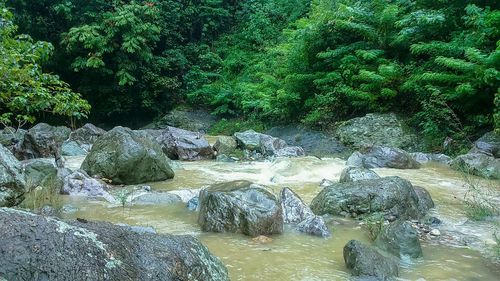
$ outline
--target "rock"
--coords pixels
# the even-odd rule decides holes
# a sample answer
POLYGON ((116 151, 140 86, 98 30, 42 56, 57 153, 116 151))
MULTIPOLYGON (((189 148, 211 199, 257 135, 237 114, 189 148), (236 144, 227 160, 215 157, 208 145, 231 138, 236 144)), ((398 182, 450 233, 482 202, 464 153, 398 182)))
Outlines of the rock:
POLYGON ((213 159, 215 154, 212 148, 206 139, 202 135, 201 133, 188 131, 181 129, 172 127, 168 127, 161 131, 158 137, 156 137, 156 141, 160 144, 164 152, 169 158, 173 159, 195 161, 193 160, 213 159))
POLYGON ((378 174, 373 171, 369 169, 356 167, 346 167, 342 172, 340 177, 339 182, 353 182, 363 180, 379 179, 380 177, 378 174))
POLYGON ((404 124, 393 114, 368 114, 365 116, 352 119, 344 122, 337 127, 334 134, 339 140, 341 142, 353 148, 358 149, 363 147, 377 145, 382 146, 393 147, 413 151, 416 149, 418 141, 416 135, 406 132, 404 124))
POLYGON ((58 212, 54 207, 47 205, 45 205, 39 210, 39 214, 42 216, 48 216, 53 217, 57 216, 58 212))
POLYGON ((0 130, 0 145, 2 145, 8 149, 15 155, 21 144, 27 131, 23 129, 19 129, 17 130, 11 127, 7 127, 2 130, 0 130))
POLYGON ((163 129, 169 126, 180 128, 185 130, 198 132, 203 133, 207 133, 212 126, 217 122, 217 118, 213 115, 206 111, 202 110, 189 110, 175 109, 170 112, 166 115, 158 122, 149 127, 159 129, 163 129))
POLYGON ((8 207, 17 205, 24 199, 24 195, 26 191, 26 182, 24 176, 22 172, 22 165, 14 156, 9 150, 2 145, 0 145, 0 207, 8 206, 8 207))
POLYGON ((195 197, 198 197, 201 190, 202 189, 179 189, 181 190, 176 190, 168 191, 168 193, 176 195, 180 197, 182 201, 182 202, 186 203, 195 197))
POLYGON ((297 226, 297 230, 304 233, 315 236, 324 237, 329 237, 330 233, 323 218, 320 216, 309 216, 304 220, 300 222, 297 226))
POLYGON ((216 162, 230 163, 238 161, 236 160, 232 157, 230 157, 224 154, 219 154, 221 155, 217 155, 216 160, 216 162))
POLYGON ((449 165, 452 160, 452 158, 444 154, 427 153, 417 152, 415 153, 410 153, 414 160, 420 164, 425 164, 431 162, 439 163, 445 165, 449 165))
POLYGON ((322 179, 322 181, 321 181, 319 186, 322 187, 324 187, 334 184, 334 182, 330 180, 326 179, 322 179))
POLYGON ((238 145, 241 149, 245 149, 251 151, 255 151, 264 155, 265 156, 274 156, 278 150, 285 148, 287 145, 285 141, 271 136, 256 132, 252 130, 246 130, 248 131, 235 133, 234 136, 236 138, 238 145))
POLYGON ((6 280, 193 280, 193 275, 198 280, 229 280, 227 270, 221 261, 210 253, 208 249, 195 238, 191 236, 178 236, 165 234, 139 233, 132 231, 128 228, 104 222, 85 222, 71 221, 65 222, 52 218, 35 215, 31 213, 5 208, 0 208, 0 252, 3 256, 0 260, 0 271, 6 280))
POLYGON ((311 204, 312 211, 317 215, 331 214, 332 215, 339 215, 343 212, 356 215, 365 215, 375 213, 381 213, 384 215, 393 215, 399 218, 419 218, 421 215, 418 205, 418 198, 411 183, 399 177, 387 177, 378 179, 353 182, 336 183, 330 186, 325 187, 313 200, 311 204))
POLYGON ((169 160, 162 151, 159 145, 150 140, 142 134, 123 127, 116 127, 101 136, 94 144, 90 152, 86 157, 81 167, 91 176, 104 177, 110 179, 116 184, 138 184, 142 183, 166 180, 174 177, 174 173, 169 164, 169 160))
POLYGON ((188 210, 193 211, 198 211, 199 209, 199 196, 197 196, 192 198, 187 202, 186 206, 188 210))
POLYGON ((106 183, 100 180, 92 178, 83 170, 76 170, 63 178, 63 186, 60 193, 73 196, 92 197, 102 197, 109 201, 114 202, 113 196, 108 193, 108 188, 106 183))
POLYGON ((280 191, 280 203, 283 210, 283 222, 289 224, 296 224, 296 229, 299 231, 304 233, 322 237, 327 237, 331 235, 322 217, 316 216, 306 204, 302 200, 298 195, 289 188, 285 187, 280 191))
POLYGON ((274 152, 274 156, 279 157, 296 157, 305 156, 305 152, 304 152, 303 148, 296 146, 286 146, 288 147, 282 148, 274 152))
POLYGON ((235 138, 231 136, 219 136, 216 141, 214 145, 214 150, 217 151, 218 155, 225 154, 229 155, 234 152, 237 148, 237 144, 235 138))
POLYGON ((429 209, 434 208, 435 205, 428 191, 422 187, 418 186, 414 186, 414 190, 418 198, 418 207, 421 214, 423 216, 427 213, 429 209))
POLYGON ((319 157, 335 155, 346 152, 347 148, 333 137, 327 135, 322 132, 313 130, 303 126, 297 125, 288 125, 290 126, 274 127, 267 131, 266 134, 277 137, 284 140, 287 144, 300 147, 309 155, 314 155, 319 157))
POLYGON ((376 146, 364 148, 362 152, 356 152, 351 155, 347 161, 347 165, 356 167, 373 168, 380 168, 387 167, 385 168, 408 169, 416 169, 420 167, 420 164, 416 161, 413 158, 410 154, 403 150, 395 148, 376 146))
POLYGON ((200 208, 198 221, 203 231, 220 232, 227 232, 242 233, 251 236, 278 234, 283 231, 283 221, 282 208, 275 196, 265 187, 246 181, 233 181, 213 185, 201 191, 199 201, 200 208))
POLYGON ((25 160, 21 162, 25 176, 28 189, 32 189, 40 185, 47 176, 58 173, 53 159, 43 158, 39 158, 35 159, 25 160))
POLYGON ((26 133, 18 151, 16 151, 16 156, 20 159, 26 159, 54 157, 55 152, 60 149, 63 142, 68 139, 71 132, 69 128, 62 126, 55 127, 45 123, 40 123, 29 129, 27 133, 26 133))
POLYGON ((451 163, 451 167, 456 170, 467 173, 486 178, 493 179, 500 179, 500 158, 495 158, 482 153, 471 153, 463 155, 457 156, 451 163))
POLYGON ((128 228, 131 231, 141 234, 145 233, 149 233, 156 234, 157 232, 153 227, 149 226, 133 226, 121 223, 116 224, 116 225, 128 228))
POLYGON ((475 142, 474 141, 473 147, 470 151, 469 153, 483 153, 483 154, 497 158, 500 158, 500 135, 496 134, 493 132, 488 132, 480 138, 475 142))
POLYGON ((433 229, 429 232, 431 236, 440 236, 441 234, 439 230, 437 229, 433 229))
POLYGON ((351 272, 351 275, 365 277, 374 277, 378 280, 391 280, 392 277, 398 276, 399 273, 398 264, 393 258, 387 257, 378 252, 375 248, 365 245, 358 241, 354 240, 350 240, 344 247, 343 251, 343 255, 346 266, 351 272))
POLYGON ((90 151, 92 145, 96 142, 98 138, 106 133, 106 131, 92 124, 88 123, 74 131, 70 134, 69 140, 74 141, 81 145, 84 150, 89 151, 90 151))
POLYGON ((418 258, 423 256, 421 247, 417 231, 413 228, 411 223, 407 221, 396 221, 384 227, 375 240, 375 244, 381 249, 401 258, 405 256, 408 256, 412 258, 418 258))
POLYGON ((145 193, 136 197, 132 199, 131 203, 134 205, 167 205, 171 204, 180 203, 182 202, 181 198, 178 195, 166 192, 151 192, 149 193, 145 193))
POLYGON ((76 141, 66 141, 62 144, 61 151, 62 155, 65 156, 79 156, 87 154, 88 151, 84 150, 76 141))

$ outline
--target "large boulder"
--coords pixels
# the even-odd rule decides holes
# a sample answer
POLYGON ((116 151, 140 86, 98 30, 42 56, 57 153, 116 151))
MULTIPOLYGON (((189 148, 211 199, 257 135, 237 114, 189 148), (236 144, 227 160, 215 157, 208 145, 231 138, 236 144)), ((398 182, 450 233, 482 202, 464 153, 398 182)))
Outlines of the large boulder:
POLYGON ((385 251, 402 258, 406 256, 413 258, 423 257, 422 250, 418 236, 418 232, 413 228, 411 223, 407 221, 396 221, 384 227, 377 237, 375 241, 376 246, 385 251))
POLYGON ((344 246, 343 255, 346 266, 350 271, 353 276, 366 277, 372 277, 377 278, 374 280, 391 280, 399 274, 398 263, 394 258, 384 256, 373 247, 365 245, 360 242, 355 240, 351 240, 344 246))
POLYGON ((83 126, 72 132, 71 133, 68 140, 63 143, 62 148, 62 155, 73 156, 84 155, 89 152, 96 140, 106 132, 106 131, 92 124, 88 123, 83 126))
POLYGON ((174 173, 169 164, 169 160, 161 149, 161 147, 143 134, 135 132, 130 129, 122 127, 116 127, 100 137, 95 143, 82 164, 81 168, 91 176, 103 177, 112 180, 113 183, 120 184, 135 184, 166 180, 174 177, 174 173))
POLYGON ((61 194, 71 195, 71 196, 94 197, 102 197, 109 201, 114 202, 113 196, 108 193, 108 187, 106 183, 100 180, 90 177, 85 171, 81 170, 77 170, 63 177, 63 185, 61 189, 61 194))
POLYGON ((198 221, 203 231, 220 232, 228 232, 241 233, 252 236, 278 234, 283 231, 283 219, 282 208, 275 196, 265 187, 246 181, 233 181, 213 185, 201 191, 199 199, 199 214, 198 221))
POLYGON ((354 216, 376 213, 381 213, 388 216, 392 216, 404 218, 417 218, 421 217, 421 213, 419 209, 419 204, 417 195, 411 183, 399 177, 386 177, 384 178, 352 182, 336 183, 326 187, 314 198, 311 204, 312 211, 317 215, 331 214, 332 215, 350 214, 354 216))
POLYGON ((71 132, 69 128, 62 126, 54 126, 44 123, 39 123, 27 131, 22 142, 19 146, 19 148, 16 152, 16 156, 21 159, 25 159, 53 157, 57 151, 61 149, 62 143, 68 139, 71 132))
POLYGON ((9 150, 2 145, 0 145, 0 207, 9 206, 14 206, 18 204, 23 200, 26 189, 26 184, 24 176, 22 172, 22 165, 14 156, 9 150))
POLYGON ((66 222, 21 211, 0 207, 0 252, 3 256, 0 260, 0 279, 15 280, 215 280, 229 280, 227 270, 221 261, 210 253, 208 249, 195 238, 191 236, 162 235, 146 232, 137 233, 126 226, 119 226, 104 222, 85 222, 70 221, 66 222))
POLYGON ((359 152, 355 152, 351 155, 347 161, 347 165, 356 167, 373 168, 380 168, 387 167, 385 168, 408 169, 416 169, 420 167, 420 165, 410 154, 403 150, 396 148, 377 146, 373 146, 371 147, 367 147, 363 149, 359 152))
POLYGON ((294 191, 286 187, 280 191, 280 200, 279 200, 283 210, 284 223, 290 224, 294 224, 297 230, 304 233, 322 237, 328 237, 330 234, 325 222, 321 216, 316 216, 311 210, 294 191))
POLYGON ((414 153, 410 153, 410 154, 416 162, 420 163, 421 164, 425 164, 430 162, 439 163, 445 165, 449 165, 452 160, 452 158, 444 154, 428 153, 416 152, 414 153))
POLYGON ((406 132, 404 123, 393 114, 368 114, 365 116, 352 119, 342 123, 335 129, 335 136, 344 144, 357 149, 368 146, 378 145, 383 146, 399 148, 411 151, 415 150, 417 146, 417 140, 416 135, 406 132))
POLYGON ((159 134, 157 132, 155 140, 161 145, 164 152, 169 158, 173 159, 195 161, 193 160, 213 159, 215 154, 211 146, 201 133, 197 132, 193 132, 173 127, 167 127, 165 130, 161 130, 159 134))
POLYGON ((237 143, 235 138, 231 136, 219 136, 216 141, 214 145, 214 150, 217 151, 218 155, 226 154, 230 154, 234 152, 237 148, 237 143))
POLYGON ((497 158, 500 158, 500 135, 496 134, 493 132, 488 132, 480 138, 475 142, 474 141, 473 147, 469 153, 483 153, 483 154, 497 158))
POLYGON ((303 148, 308 155, 314 155, 320 157, 332 155, 337 155, 346 152, 347 148, 341 143, 333 137, 325 134, 325 133, 302 126, 298 125, 290 125, 286 126, 274 127, 267 131, 266 134, 277 137, 284 140, 289 145, 303 148))
POLYGON ((288 157, 301 156, 305 155, 304 150, 299 147, 292 147, 288 146, 284 140, 268 135, 256 132, 252 130, 246 130, 248 131, 235 133, 234 135, 240 148, 250 151, 254 151, 261 154, 265 156, 284 156, 288 157))
POLYGON ((500 179, 500 158, 495 158, 482 153, 468 153, 470 154, 461 155, 455 158, 451 163, 451 167, 456 170, 467 173, 486 178, 493 179, 500 179))
POLYGON ((340 177, 339 182, 353 182, 363 180, 379 179, 380 177, 378 174, 373 171, 372 170, 360 167, 354 167, 350 166, 345 168, 344 169, 341 173, 340 177))
POLYGON ((38 158, 36 159, 31 159, 22 161, 22 165, 26 180, 27 186, 29 188, 34 188, 41 185, 42 181, 48 176, 57 173, 57 169, 53 159, 45 158, 38 158))
POLYGON ((422 216, 426 214, 428 210, 435 207, 435 205, 430 194, 425 188, 418 186, 414 186, 414 190, 418 198, 418 207, 420 212, 422 216))

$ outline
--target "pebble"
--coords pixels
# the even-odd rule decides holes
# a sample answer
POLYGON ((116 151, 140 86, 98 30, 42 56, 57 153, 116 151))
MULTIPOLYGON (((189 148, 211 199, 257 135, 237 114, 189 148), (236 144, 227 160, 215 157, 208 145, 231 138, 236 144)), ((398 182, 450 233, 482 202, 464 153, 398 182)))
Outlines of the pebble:
POLYGON ((433 229, 430 231, 430 235, 433 236, 440 236, 441 234, 439 230, 437 229, 433 229))

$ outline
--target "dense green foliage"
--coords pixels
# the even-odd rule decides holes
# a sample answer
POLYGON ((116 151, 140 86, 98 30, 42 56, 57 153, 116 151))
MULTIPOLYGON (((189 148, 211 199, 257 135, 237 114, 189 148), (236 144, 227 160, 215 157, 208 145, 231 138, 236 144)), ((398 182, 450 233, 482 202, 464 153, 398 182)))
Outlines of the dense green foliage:
MULTIPOLYGON (((9 5, 13 10, 22 32, 28 33, 36 39, 50 41, 55 47, 55 54, 46 67, 57 73, 93 105, 92 121, 114 123, 132 120, 150 119, 180 104, 188 103, 195 107, 207 107, 220 117, 256 120, 249 123, 303 122, 311 125, 329 127, 337 121, 373 112, 395 112, 408 117, 411 124, 428 136, 430 148, 438 148, 445 137, 452 137, 459 143, 465 144, 485 131, 500 127, 499 97, 500 77, 500 13, 497 1, 407 0, 251 0, 245 1, 223 0, 178 1, 170 0, 135 1, 131 0, 93 1, 63 0, 9 0, 9 5)), ((233 124, 243 124, 226 121, 219 130, 232 130, 233 124)))
POLYGON ((12 14, 0 4, 0 119, 0 123, 5 126, 12 125, 21 126, 27 123, 33 123, 36 116, 45 112, 68 117, 72 120, 87 117, 90 107, 86 101, 82 100, 79 94, 75 93, 70 89, 68 84, 60 80, 58 76, 51 74, 42 71, 41 63, 49 57, 54 48, 50 43, 39 41, 34 41, 27 35, 16 35, 16 27, 12 22, 12 14))

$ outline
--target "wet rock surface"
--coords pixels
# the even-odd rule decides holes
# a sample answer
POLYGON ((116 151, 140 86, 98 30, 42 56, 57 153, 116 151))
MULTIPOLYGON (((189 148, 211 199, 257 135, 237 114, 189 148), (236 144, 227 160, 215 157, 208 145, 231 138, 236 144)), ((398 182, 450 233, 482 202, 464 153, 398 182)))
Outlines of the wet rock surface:
POLYGON ((23 200, 26 189, 26 183, 22 168, 21 162, 19 162, 9 150, 2 145, 0 145, 0 207, 8 206, 14 206, 18 204, 23 200))
POLYGON ((366 277, 374 277, 378 280, 388 280, 399 275, 398 262, 393 258, 384 256, 373 247, 365 245, 360 242, 355 240, 351 240, 344 246, 343 255, 346 266, 350 271, 353 276, 366 277))
POLYGON ((416 169, 420 167, 420 165, 410 154, 403 150, 396 148, 377 146, 370 147, 366 147, 359 151, 352 154, 347 161, 348 166, 368 168, 380 168, 387 167, 385 168, 408 169, 416 169))
POLYGON ((425 164, 430 162, 439 163, 445 165, 449 165, 452 160, 452 158, 444 154, 426 153, 418 152, 414 152, 416 153, 410 153, 414 160, 420 164, 425 164))
MULTIPOLYGON (((247 130, 247 131, 235 133, 234 136, 236 139, 239 148, 245 150, 259 154, 263 157, 277 156, 286 157, 293 157, 304 156, 305 154, 304 150, 300 147, 293 146, 289 146, 284 140, 268 135, 256 132, 252 130, 247 130)), ((252 158, 260 158, 256 156, 252 158)))
POLYGON ((47 176, 57 173, 57 169, 55 165, 54 160, 49 158, 39 158, 35 159, 25 160, 21 162, 22 164, 23 170, 27 183, 29 187, 34 188, 41 185, 41 184, 47 176))
POLYGON ((143 134, 123 127, 116 127, 103 135, 94 144, 90 152, 86 157, 81 167, 91 176, 103 177, 111 180, 115 184, 136 184, 148 182, 159 181, 173 178, 174 173, 169 164, 169 160, 163 152, 158 144, 154 142, 143 134))
POLYGON ((252 236, 275 234, 280 234, 283 230, 283 214, 282 208, 275 196, 265 187, 246 181, 234 181, 219 184, 215 184, 201 191, 199 199, 199 214, 198 221, 203 231, 218 232, 228 232, 241 233, 252 236))
POLYGON ((195 238, 190 236, 160 235, 146 232, 138 233, 126 227, 103 222, 83 222, 71 221, 65 222, 52 218, 6 208, 0 208, 0 252, 3 256, 0 260, 0 277, 10 280, 199 280, 229 280, 227 270, 220 260, 211 254, 208 249, 195 238))
POLYGON ((213 159, 215 156, 214 150, 201 133, 189 131, 173 127, 168 127, 156 133, 155 141, 161 145, 163 151, 170 159, 190 161, 208 159, 213 159))
POLYGON ((363 180, 379 179, 380 177, 378 174, 373 171, 372 170, 360 167, 346 167, 342 172, 340 177, 339 182, 353 182, 363 180))
POLYGON ((401 258, 408 256, 412 258, 418 258, 423 256, 422 250, 417 231, 413 227, 411 223, 407 221, 396 221, 384 227, 375 240, 375 245, 381 249, 401 258))
POLYGON ((467 173, 486 178, 493 179, 500 179, 500 158, 495 158, 482 153, 468 153, 470 154, 461 155, 455 158, 451 163, 451 167, 456 170, 467 173))
POLYGON ((28 159, 50 157, 54 157, 55 152, 61 149, 62 143, 68 139, 71 132, 69 128, 62 126, 55 127, 45 123, 39 123, 27 131, 21 143, 16 147, 16 156, 20 159, 28 159))

